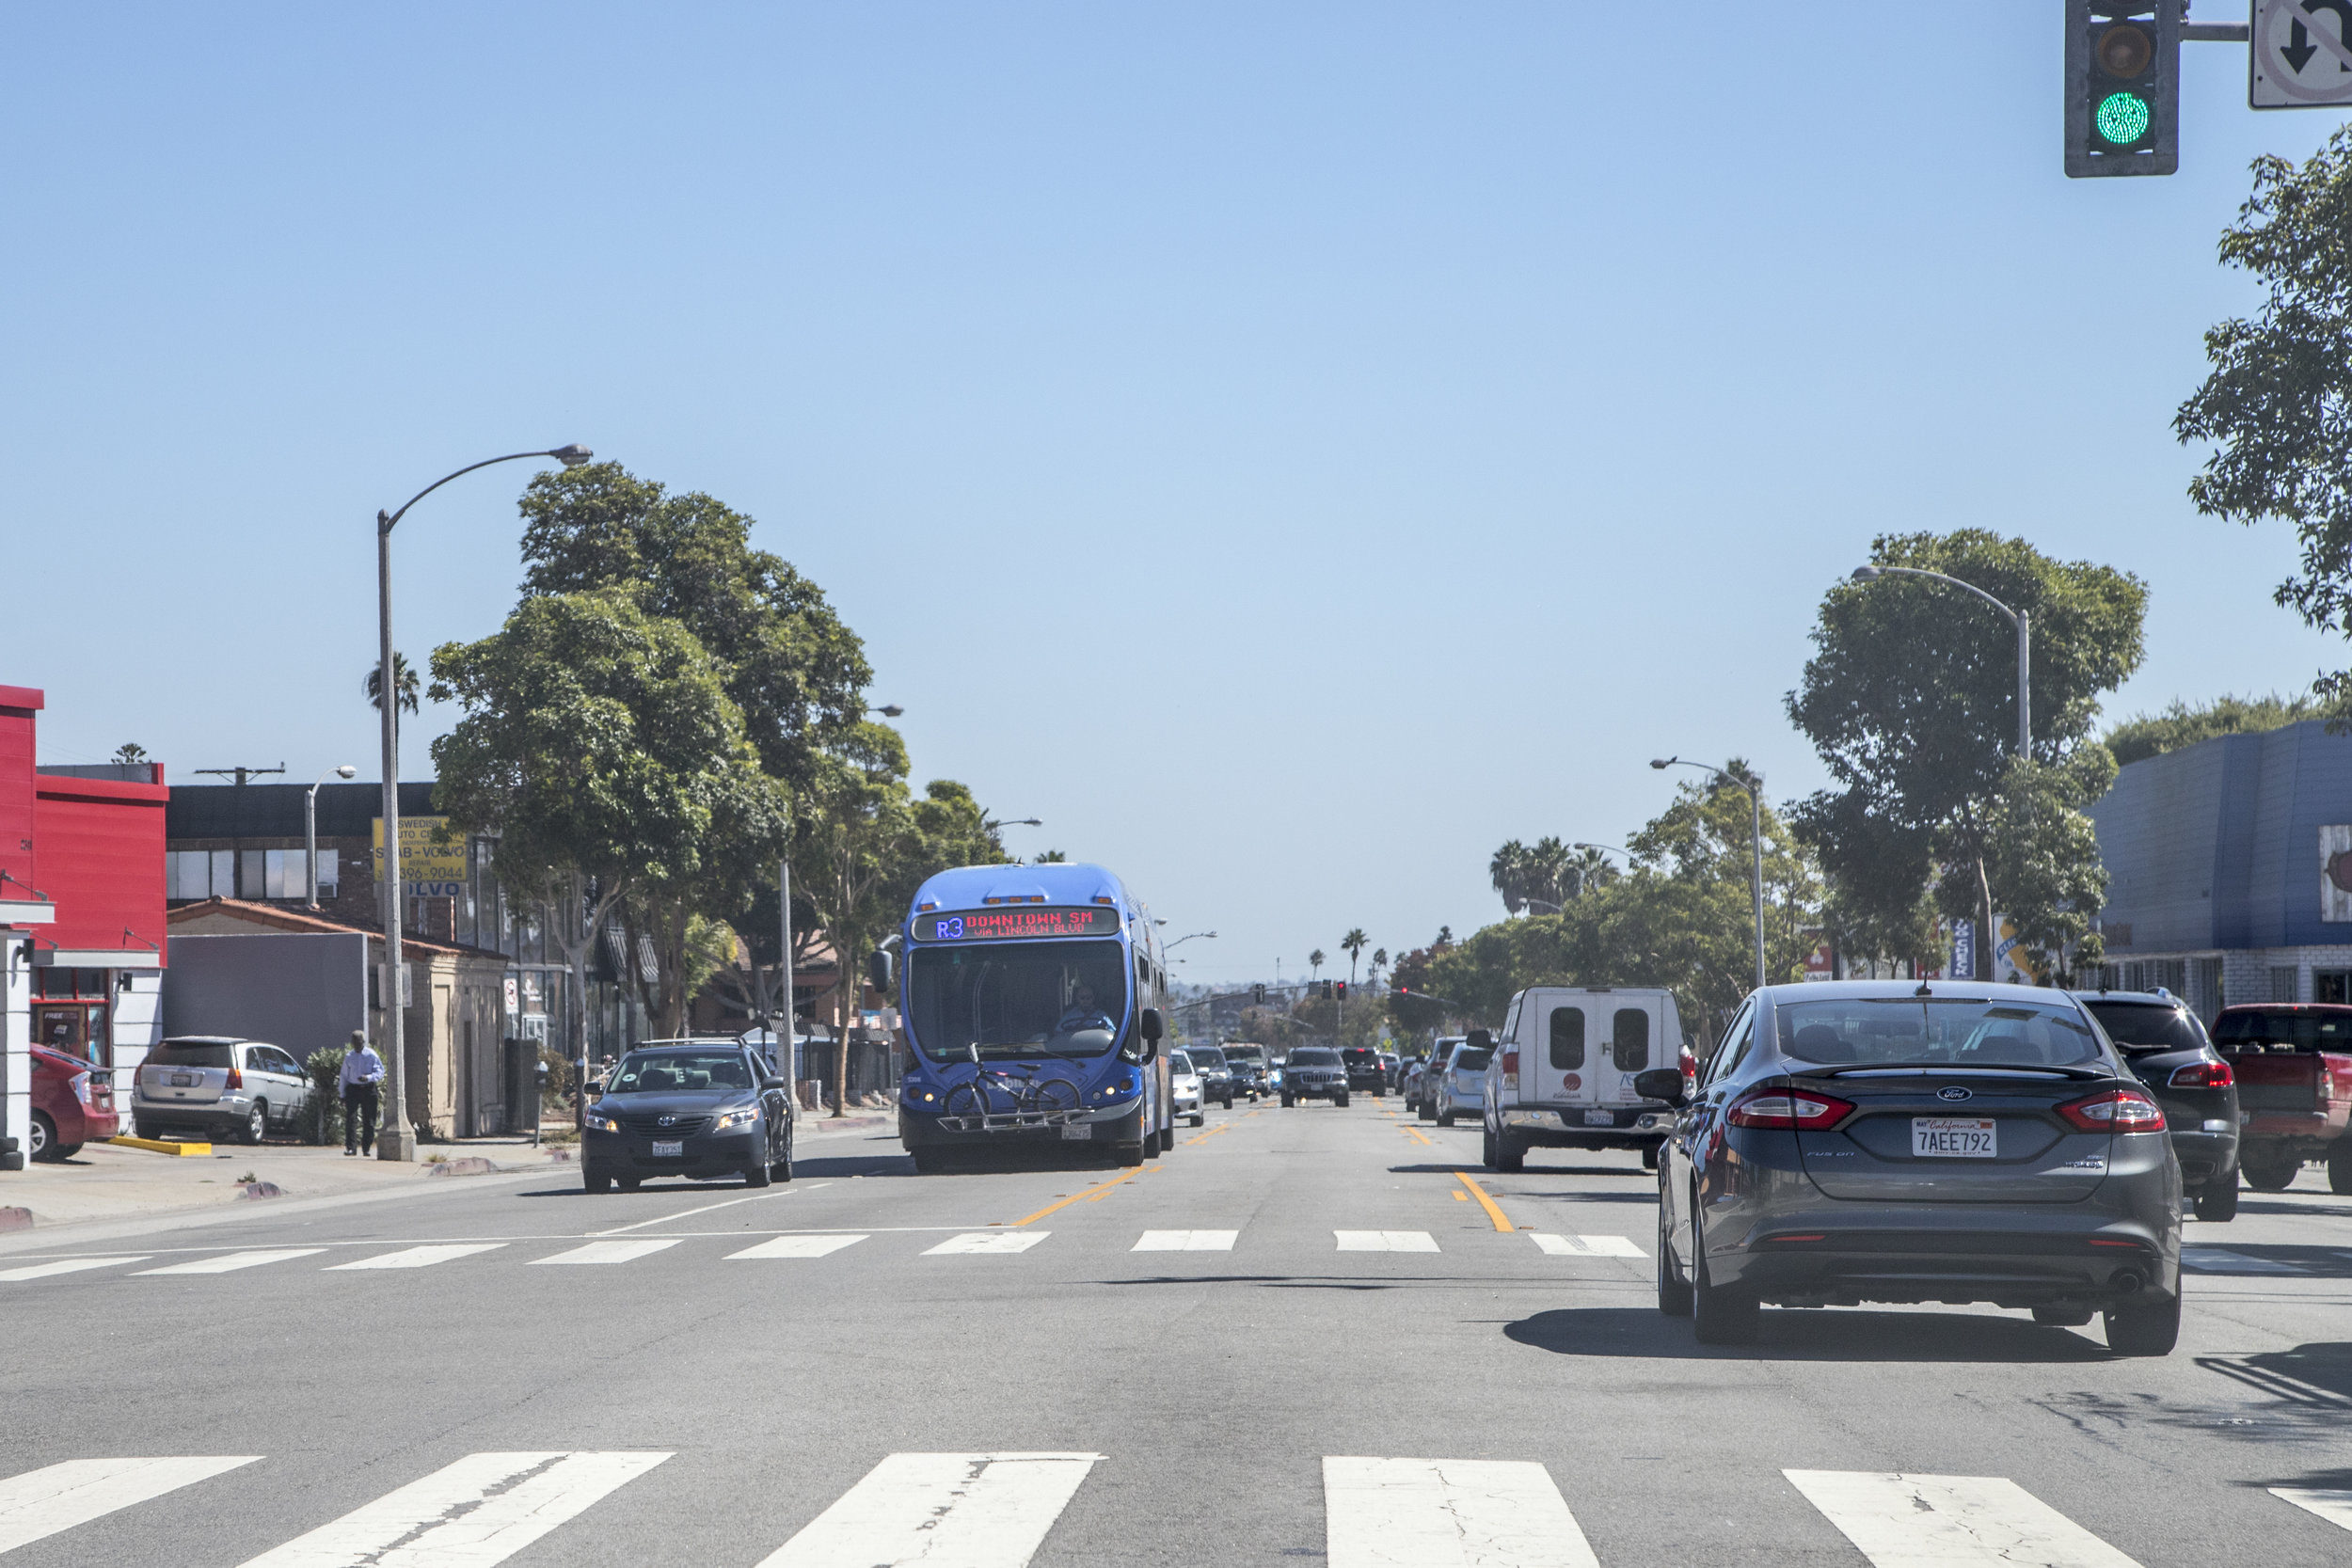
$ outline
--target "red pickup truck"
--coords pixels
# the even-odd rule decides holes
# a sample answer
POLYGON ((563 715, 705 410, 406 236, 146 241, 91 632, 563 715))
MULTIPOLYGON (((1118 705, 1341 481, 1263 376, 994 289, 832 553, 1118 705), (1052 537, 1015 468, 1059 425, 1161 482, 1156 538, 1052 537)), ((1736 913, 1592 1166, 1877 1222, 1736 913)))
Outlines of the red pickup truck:
POLYGON ((2249 1184, 2261 1191, 2279 1191, 2290 1185, 2307 1160, 2326 1160, 2332 1192, 2352 1196, 2352 1005, 2257 1004, 2224 1007, 2212 1030, 2215 1045, 2234 1070, 2244 1125, 2240 1148, 2240 1167, 2249 1184))

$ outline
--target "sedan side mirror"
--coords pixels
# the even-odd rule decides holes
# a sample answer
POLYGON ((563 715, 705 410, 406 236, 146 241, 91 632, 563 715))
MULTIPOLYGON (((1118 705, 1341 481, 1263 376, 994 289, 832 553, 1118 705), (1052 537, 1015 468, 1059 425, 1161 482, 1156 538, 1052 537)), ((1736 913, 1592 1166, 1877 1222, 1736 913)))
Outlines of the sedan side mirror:
POLYGON ((791 1086, 791 1081, 786 1077, 770 1075, 762 1078, 759 1087, 764 1091, 788 1090, 791 1086))
POLYGON ((1636 1094, 1645 1099, 1663 1101, 1677 1110, 1688 1105, 1684 1076, 1678 1069, 1662 1068, 1645 1070, 1634 1075, 1633 1085, 1636 1094))

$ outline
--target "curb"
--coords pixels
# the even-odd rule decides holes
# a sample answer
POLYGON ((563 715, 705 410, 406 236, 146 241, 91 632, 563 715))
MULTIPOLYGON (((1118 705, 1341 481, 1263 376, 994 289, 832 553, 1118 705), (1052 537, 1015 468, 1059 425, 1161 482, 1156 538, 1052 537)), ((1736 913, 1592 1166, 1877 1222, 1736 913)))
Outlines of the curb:
POLYGON ((213 1146, 208 1142, 183 1142, 151 1139, 123 1135, 105 1140, 109 1144, 138 1148, 176 1156, 209 1156, 213 1151, 213 1146))
POLYGON ((9 1231, 32 1228, 35 1223, 32 1212, 24 1207, 0 1207, 0 1231, 9 1231))

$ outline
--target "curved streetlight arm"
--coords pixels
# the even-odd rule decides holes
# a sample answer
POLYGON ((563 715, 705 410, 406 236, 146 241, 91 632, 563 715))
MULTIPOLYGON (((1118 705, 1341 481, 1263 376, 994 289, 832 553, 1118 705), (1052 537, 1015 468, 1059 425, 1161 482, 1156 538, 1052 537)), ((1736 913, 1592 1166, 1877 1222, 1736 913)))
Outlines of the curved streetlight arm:
POLYGON ((2030 660, 2030 613, 2022 610, 2014 610, 1982 589, 1952 576, 1925 569, 1895 566, 1863 565, 1851 574, 1851 581, 1866 584, 1889 575, 1916 576, 1958 587, 1984 601, 2010 622, 2017 636, 2017 676, 2018 727, 2017 756, 2029 756, 2031 752, 2030 660))
POLYGON ((577 467, 588 461, 593 455, 589 449, 574 444, 563 448, 521 452, 496 457, 470 465, 450 473, 419 492, 400 508, 389 514, 379 512, 379 531, 388 534, 417 501, 455 479, 481 468, 505 462, 540 457, 554 457, 567 467, 577 467))
POLYGON ((1754 916, 1754 952, 1756 989, 1762 990, 1768 982, 1765 948, 1760 815, 1760 778, 1751 774, 1744 778, 1708 764, 1675 757, 1651 760, 1650 767, 1661 770, 1674 766, 1685 766, 1708 772, 1717 778, 1750 794, 1752 816, 1753 894, 1754 916))
POLYGON ((1216 939, 1217 934, 1215 930, 1192 933, 1162 945, 1163 954, 1186 942, 1200 938, 1216 939))
POLYGON ((1577 849, 1590 849, 1619 854, 1630 861, 1636 858, 1633 852, 1624 847, 1579 841, 1571 843, 1570 847, 1577 849))

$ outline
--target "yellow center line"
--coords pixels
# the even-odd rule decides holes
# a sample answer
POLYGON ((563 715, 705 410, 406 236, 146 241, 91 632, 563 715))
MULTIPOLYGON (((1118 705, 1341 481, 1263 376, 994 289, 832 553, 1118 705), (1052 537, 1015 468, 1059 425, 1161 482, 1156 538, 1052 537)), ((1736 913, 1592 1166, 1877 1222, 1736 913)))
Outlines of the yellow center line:
POLYGON ((1456 1190, 1452 1195, 1454 1200, 1464 1202, 1469 1202, 1468 1195, 1462 1191, 1456 1190))
POLYGON ((1484 1208, 1498 1232, 1513 1232, 1516 1227, 1495 1202, 1467 1173, 1457 1172, 1457 1179, 1471 1196, 1484 1208))
POLYGON ((1424 1147, 1434 1147, 1434 1141, 1430 1139, 1416 1127, 1406 1125, 1400 1129, 1424 1147))
POLYGON ((1137 1166, 1127 1170, 1095 1186, 1069 1196, 1014 1223, 1012 1228, 1018 1228, 1048 1216, 1083 1198, 1089 1199, 1139 1174, 1145 1167, 1137 1166))

